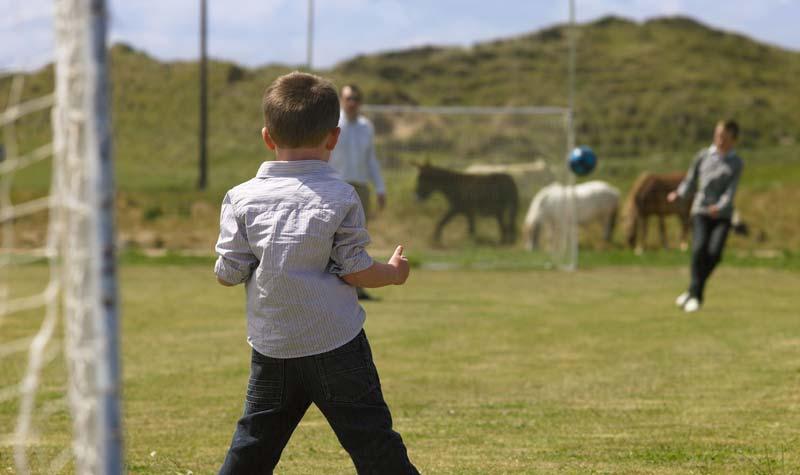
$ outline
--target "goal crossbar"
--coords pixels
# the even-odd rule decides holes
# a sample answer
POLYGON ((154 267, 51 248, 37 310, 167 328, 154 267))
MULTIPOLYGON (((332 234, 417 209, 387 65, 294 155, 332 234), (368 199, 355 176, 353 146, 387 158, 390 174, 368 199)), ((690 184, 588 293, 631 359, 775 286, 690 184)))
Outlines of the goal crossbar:
POLYGON ((421 113, 447 115, 493 115, 497 114, 514 115, 565 115, 569 113, 569 109, 564 107, 548 106, 507 107, 503 106, 427 106, 405 105, 366 104, 362 106, 362 110, 368 113, 372 112, 421 113))

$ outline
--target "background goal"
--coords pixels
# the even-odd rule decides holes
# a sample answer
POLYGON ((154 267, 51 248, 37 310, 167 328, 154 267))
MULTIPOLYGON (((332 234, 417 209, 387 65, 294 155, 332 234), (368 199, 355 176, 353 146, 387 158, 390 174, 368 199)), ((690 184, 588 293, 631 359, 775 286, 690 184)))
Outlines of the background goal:
MULTIPOLYGON (((374 125, 376 152, 392 182, 406 180, 416 164, 426 163, 457 172, 474 174, 507 173, 514 179, 518 192, 517 227, 520 231, 518 239, 524 239, 524 216, 535 194, 549 184, 573 185, 575 180, 567 165, 567 157, 572 148, 572 139, 569 108, 555 107, 478 107, 448 106, 434 107, 391 105, 365 105, 363 111, 374 125)), ((574 268, 577 263, 577 230, 571 189, 568 185, 563 191, 566 207, 553 224, 545 230, 541 245, 530 262, 539 262, 543 267, 574 268)), ((422 217, 423 232, 430 232, 448 207, 442 195, 432 197, 430 202, 415 204, 422 217)), ((476 240, 499 241, 498 225, 491 216, 478 219, 476 240)), ((446 225, 444 240, 451 236, 455 239, 466 232, 466 220, 461 216, 446 225)))

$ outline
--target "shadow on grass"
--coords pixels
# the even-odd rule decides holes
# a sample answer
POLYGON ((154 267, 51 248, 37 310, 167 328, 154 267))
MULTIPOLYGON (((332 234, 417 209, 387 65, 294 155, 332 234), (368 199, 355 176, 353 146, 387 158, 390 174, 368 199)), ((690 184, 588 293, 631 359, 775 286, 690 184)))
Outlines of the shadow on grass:
MULTIPOLYGON (((491 246, 476 246, 453 250, 426 250, 410 253, 408 257, 413 267, 434 270, 468 269, 477 270, 546 270, 556 268, 546 254, 534 252, 529 252, 519 249, 499 248, 491 246)), ((627 250, 614 249, 605 251, 589 250, 580 250, 578 261, 578 270, 595 268, 632 266, 639 267, 680 267, 689 265, 689 253, 675 250, 664 250, 652 251, 639 255, 627 250)), ((767 252, 732 250, 724 256, 723 265, 737 267, 756 267, 792 270, 800 270, 800 254, 784 251, 767 252)), ((124 266, 129 265, 205 265, 213 268, 215 257, 211 255, 188 254, 177 251, 164 251, 157 253, 151 253, 140 250, 131 250, 120 254, 120 264, 124 266)), ((374 255, 377 260, 386 260, 389 256, 374 255)))

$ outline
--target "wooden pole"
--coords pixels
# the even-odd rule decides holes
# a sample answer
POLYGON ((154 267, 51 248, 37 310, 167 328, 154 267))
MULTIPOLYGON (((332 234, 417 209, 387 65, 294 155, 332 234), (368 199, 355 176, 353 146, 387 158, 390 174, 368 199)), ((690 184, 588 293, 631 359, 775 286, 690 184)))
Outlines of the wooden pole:
POLYGON ((207 92, 207 0, 200 0, 200 89, 199 106, 200 110, 199 131, 199 170, 198 189, 205 190, 207 186, 207 134, 208 122, 207 111, 208 107, 207 92))
POLYGON ((308 0, 308 12, 307 35, 307 68, 309 71, 312 69, 313 61, 313 40, 314 18, 314 0, 308 0))

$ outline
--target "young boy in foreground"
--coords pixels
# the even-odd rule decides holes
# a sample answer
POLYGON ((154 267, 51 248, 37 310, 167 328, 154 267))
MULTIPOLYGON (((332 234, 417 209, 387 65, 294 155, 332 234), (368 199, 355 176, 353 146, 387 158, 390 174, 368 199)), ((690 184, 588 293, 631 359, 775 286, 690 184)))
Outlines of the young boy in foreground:
POLYGON ((215 272, 221 285, 246 284, 248 341, 252 348, 251 370, 243 415, 239 421, 220 474, 253 474, 272 473, 290 436, 312 402, 318 406, 351 457, 359 474, 417 474, 399 434, 393 431, 390 411, 382 396, 380 382, 363 327, 365 312, 357 302, 356 287, 371 288, 406 282, 410 267, 399 245, 387 264, 374 262, 365 249, 369 241, 363 209, 353 187, 341 180, 327 162, 338 140, 340 106, 336 90, 330 82, 315 76, 296 72, 278 78, 266 90, 263 100, 265 125, 261 132, 265 146, 276 153, 276 160, 263 163, 254 178, 229 190, 222 205, 215 272))

